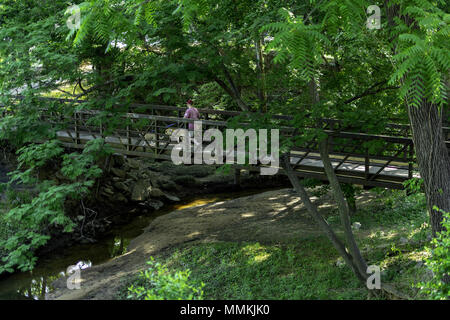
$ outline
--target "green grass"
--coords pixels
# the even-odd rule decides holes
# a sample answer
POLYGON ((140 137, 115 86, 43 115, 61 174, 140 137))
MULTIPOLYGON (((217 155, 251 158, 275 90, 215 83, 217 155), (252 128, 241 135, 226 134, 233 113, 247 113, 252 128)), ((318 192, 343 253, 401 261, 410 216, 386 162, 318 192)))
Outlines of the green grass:
MULTIPOLYGON (((174 251, 170 255, 159 259, 173 270, 190 270, 192 281, 205 283, 204 292, 204 299, 366 299, 367 291, 359 286, 358 282, 349 269, 334 267, 338 256, 325 238, 320 237, 289 246, 265 245, 258 243, 231 243, 227 242, 203 244, 199 244, 174 251)), ((124 286, 123 290, 137 280, 133 279, 124 286)))
POLYGON ((352 222, 361 222, 361 230, 355 232, 368 264, 379 265, 383 271, 381 281, 393 284, 399 290, 412 298, 421 299, 428 299, 418 288, 417 284, 430 276, 425 266, 421 264, 428 255, 424 247, 430 244, 431 229, 428 223, 429 217, 426 208, 426 201, 423 194, 414 194, 406 197, 403 191, 384 190, 378 194, 379 198, 364 207, 360 208, 356 215, 352 217, 352 222))
MULTIPOLYGON (((336 262, 340 257, 327 238, 320 236, 306 239, 300 239, 289 245, 253 243, 237 243, 225 242, 193 244, 169 251, 156 258, 173 270, 190 270, 192 281, 205 283, 204 292, 204 299, 368 299, 368 290, 359 283, 347 266, 337 266, 336 262)), ((357 214, 352 217, 352 222, 360 222, 362 227, 354 232, 359 245, 369 265, 379 265, 382 271, 382 282, 390 283, 403 293, 413 298, 420 299, 428 298, 417 288, 417 284, 427 278, 427 269, 418 262, 425 260, 427 254, 424 248, 428 243, 426 239, 430 231, 424 196, 419 194, 407 197, 402 192, 390 191, 383 193, 375 200, 360 208, 357 214), (408 243, 399 243, 401 238, 407 239, 408 243)), ((336 213, 332 213, 328 218, 335 229, 338 225, 339 220, 336 213)), ((124 289, 132 283, 137 279, 128 279, 124 289)))
POLYGON ((361 223, 363 228, 384 227, 406 226, 409 225, 414 228, 428 220, 428 216, 426 210, 426 201, 423 194, 414 194, 406 197, 403 191, 386 190, 379 194, 380 198, 376 199, 373 203, 365 207, 360 208, 355 216, 352 217, 352 221, 357 221, 361 223))

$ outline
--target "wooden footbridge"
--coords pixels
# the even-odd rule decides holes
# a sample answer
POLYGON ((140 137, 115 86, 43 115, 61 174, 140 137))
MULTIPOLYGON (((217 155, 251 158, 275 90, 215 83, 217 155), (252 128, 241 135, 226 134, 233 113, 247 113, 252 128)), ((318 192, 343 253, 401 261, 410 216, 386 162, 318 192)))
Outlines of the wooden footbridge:
MULTIPOLYGON (((63 108, 67 104, 81 104, 87 101, 50 98, 40 98, 48 103, 42 113, 42 121, 50 123, 57 128, 58 139, 68 148, 83 149, 88 141, 102 137, 118 153, 136 157, 148 157, 158 159, 168 159, 175 144, 171 139, 172 132, 178 128, 187 128, 187 124, 194 121, 182 118, 186 109, 173 106, 133 104, 129 106, 128 111, 120 114, 120 123, 116 123, 114 128, 105 127, 106 120, 111 115, 103 111, 81 109, 68 113, 63 110, 73 110, 73 108, 63 108)), ((388 124, 382 134, 377 135, 353 131, 337 120, 323 119, 321 125, 330 138, 329 143, 330 157, 338 178, 341 182, 373 187, 384 187, 402 190, 404 181, 418 176, 415 163, 413 142, 410 135, 409 125, 388 124)), ((327 181, 319 153, 316 138, 290 149, 290 162, 297 175, 304 178, 312 178, 327 181)), ((240 112, 199 109, 204 130, 213 128, 223 130, 227 128, 227 120, 242 114, 240 112)), ((292 128, 284 127, 280 131, 280 135, 294 136, 300 134, 292 128)), ((444 131, 450 153, 450 128, 446 127, 444 131)), ((279 115, 272 118, 279 121, 289 121, 292 117, 279 115)), ((250 170, 259 170, 260 165, 250 166, 250 170)), ((284 170, 279 167, 279 173, 284 174, 284 170)), ((243 168, 237 164, 235 168, 243 168)))

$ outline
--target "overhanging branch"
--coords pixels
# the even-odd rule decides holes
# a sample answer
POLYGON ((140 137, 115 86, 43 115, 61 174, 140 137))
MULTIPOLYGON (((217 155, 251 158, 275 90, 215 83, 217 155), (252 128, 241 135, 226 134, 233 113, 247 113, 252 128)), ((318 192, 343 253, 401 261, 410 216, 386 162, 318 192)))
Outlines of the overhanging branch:
POLYGON ((390 86, 382 88, 377 88, 379 89, 373 90, 373 89, 383 84, 387 83, 387 81, 385 80, 375 84, 362 93, 351 98, 345 101, 344 100, 344 104, 348 104, 350 103, 366 96, 373 95, 377 94, 383 91, 389 90, 393 90, 401 88, 398 86, 390 86))

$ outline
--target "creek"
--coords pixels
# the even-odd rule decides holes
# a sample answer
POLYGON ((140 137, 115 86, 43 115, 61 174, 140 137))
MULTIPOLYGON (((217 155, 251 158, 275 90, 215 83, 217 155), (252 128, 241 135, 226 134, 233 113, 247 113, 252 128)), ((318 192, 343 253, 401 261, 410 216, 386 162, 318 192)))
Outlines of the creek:
POLYGON ((0 300, 41 300, 45 299, 46 294, 52 291, 51 283, 60 277, 65 275, 69 266, 77 265, 82 269, 103 263, 113 258, 126 252, 129 243, 133 239, 141 234, 144 230, 155 218, 182 209, 217 202, 223 201, 260 193, 273 189, 260 189, 204 195, 199 195, 189 199, 183 200, 178 203, 165 206, 159 210, 151 213, 134 217, 131 221, 126 224, 115 227, 95 243, 91 244, 81 244, 73 245, 65 249, 57 250, 39 258, 38 262, 33 271, 27 272, 19 272, 0 278, 0 300))

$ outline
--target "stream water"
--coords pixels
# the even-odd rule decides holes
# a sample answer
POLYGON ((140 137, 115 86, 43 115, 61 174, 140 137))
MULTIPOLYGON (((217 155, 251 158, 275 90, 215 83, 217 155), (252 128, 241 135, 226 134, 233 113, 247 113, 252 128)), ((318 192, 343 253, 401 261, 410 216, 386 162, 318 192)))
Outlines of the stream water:
POLYGON ((40 258, 34 270, 30 272, 15 273, 0 280, 0 300, 34 299, 35 300, 45 299, 45 295, 52 290, 51 283, 60 277, 65 275, 68 267, 74 265, 79 265, 81 269, 87 268, 105 262, 114 257, 125 253, 130 240, 140 235, 147 226, 157 217, 178 210, 185 208, 232 199, 268 191, 268 190, 256 189, 258 190, 250 190, 198 196, 192 199, 183 201, 179 203, 163 207, 161 210, 145 215, 137 216, 125 225, 112 229, 108 235, 93 244, 81 244, 72 246, 63 250, 59 250, 40 258))

